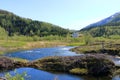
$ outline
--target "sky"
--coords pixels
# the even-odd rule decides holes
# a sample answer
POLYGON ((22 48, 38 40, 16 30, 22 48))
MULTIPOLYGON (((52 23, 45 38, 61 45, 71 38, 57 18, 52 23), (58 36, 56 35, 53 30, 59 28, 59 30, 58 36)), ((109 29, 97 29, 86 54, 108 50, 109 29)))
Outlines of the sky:
POLYGON ((29 18, 35 20, 48 22, 62 27, 67 29, 78 30, 79 30, 92 23, 94 23, 109 16, 110 16, 115 13, 120 11, 120 0, 1 0, 0 3, 0 9, 6 10, 11 12, 17 15, 25 18, 29 18))

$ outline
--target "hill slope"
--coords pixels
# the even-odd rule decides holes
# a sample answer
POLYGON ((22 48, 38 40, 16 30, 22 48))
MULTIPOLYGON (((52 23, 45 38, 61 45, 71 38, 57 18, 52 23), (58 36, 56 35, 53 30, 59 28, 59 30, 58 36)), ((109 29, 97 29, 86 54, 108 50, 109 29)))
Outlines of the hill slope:
POLYGON ((85 30, 83 29, 88 29, 101 26, 116 26, 120 25, 120 12, 116 13, 102 20, 95 23, 89 25, 82 29, 85 30))
POLYGON ((56 25, 51 24, 46 22, 36 21, 30 19, 24 18, 22 18, 10 12, 4 10, 0 10, 0 26, 6 30, 7 32, 8 30, 8 35, 11 36, 15 34, 16 35, 20 35, 31 36, 38 35, 36 36, 41 36, 56 35, 65 36, 69 31, 70 30, 64 29, 56 25))
POLYGON ((95 37, 106 36, 116 35, 120 35, 120 12, 116 13, 113 15, 98 22, 91 24, 80 30, 80 31, 84 33, 85 32, 86 33, 87 32, 91 34, 91 35, 95 37))

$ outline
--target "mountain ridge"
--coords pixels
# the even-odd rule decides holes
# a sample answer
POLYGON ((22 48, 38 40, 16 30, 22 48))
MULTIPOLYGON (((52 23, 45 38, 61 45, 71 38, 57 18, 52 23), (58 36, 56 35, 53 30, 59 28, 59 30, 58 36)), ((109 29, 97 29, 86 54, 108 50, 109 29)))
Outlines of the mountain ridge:
POLYGON ((108 26, 108 25, 114 26, 115 22, 116 23, 120 22, 120 12, 118 12, 108 17, 97 22, 91 24, 87 26, 80 30, 90 29, 95 27, 104 26, 108 26), (113 25, 112 25, 112 24, 113 24, 113 25))

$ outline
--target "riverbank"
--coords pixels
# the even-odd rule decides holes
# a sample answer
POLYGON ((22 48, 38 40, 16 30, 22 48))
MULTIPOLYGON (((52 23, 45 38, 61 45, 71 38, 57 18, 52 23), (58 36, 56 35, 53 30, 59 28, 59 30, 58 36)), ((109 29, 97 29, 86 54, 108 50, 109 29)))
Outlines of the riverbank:
POLYGON ((72 49, 70 50, 79 54, 83 53, 81 54, 89 54, 92 53, 90 54, 95 53, 97 54, 98 53, 103 53, 114 56, 120 56, 120 44, 118 43, 110 43, 103 42, 99 43, 95 43, 87 45, 79 46, 72 49))
POLYGON ((30 42, 22 41, 12 41, 10 40, 6 42, 7 41, 1 40, 0 39, 1 44, 0 42, 0 53, 1 55, 7 52, 10 52, 20 50, 26 50, 35 48, 39 48, 52 47, 61 46, 65 46, 69 44, 67 42, 55 41, 28 41, 30 42))
POLYGON ((0 71, 11 70, 16 68, 23 67, 27 66, 28 62, 27 60, 19 59, 12 58, 1 56, 0 57, 0 71))
POLYGON ((19 60, 16 60, 5 57, 0 57, 0 63, 1 61, 0 67, 1 65, 0 69, 3 70, 9 70, 22 67, 29 67, 43 70, 55 72, 64 72, 77 75, 84 75, 101 76, 108 76, 112 75, 114 70, 115 70, 115 66, 113 62, 106 57, 106 55, 101 54, 97 54, 93 55, 89 54, 91 55, 74 56, 58 57, 49 57, 36 60, 31 62, 27 62, 19 60))

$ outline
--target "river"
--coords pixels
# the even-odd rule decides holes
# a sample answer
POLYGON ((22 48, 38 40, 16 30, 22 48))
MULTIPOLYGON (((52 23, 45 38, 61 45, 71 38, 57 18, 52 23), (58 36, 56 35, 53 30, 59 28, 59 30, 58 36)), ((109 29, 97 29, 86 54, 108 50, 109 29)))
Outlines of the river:
MULTIPOLYGON (((22 67, 24 68, 18 68, 14 70, 3 72, 0 73, 0 76, 4 76, 4 74, 9 73, 14 76, 16 72, 20 74, 24 72, 26 72, 28 76, 25 77, 25 80, 110 80, 112 79, 107 78, 109 77, 96 78, 89 76, 78 76, 65 73, 54 73, 45 71, 39 70, 32 68, 26 67, 22 67)), ((12 57, 14 57, 26 59, 30 61, 31 61, 42 58, 50 56, 76 56, 81 54, 77 54, 74 52, 69 51, 69 49, 74 48, 69 46, 67 47, 60 47, 44 48, 40 48, 29 50, 19 51, 5 54, 5 56, 12 57)), ((120 79, 119 75, 117 75, 113 77, 112 80, 118 80, 120 80, 120 79)))

